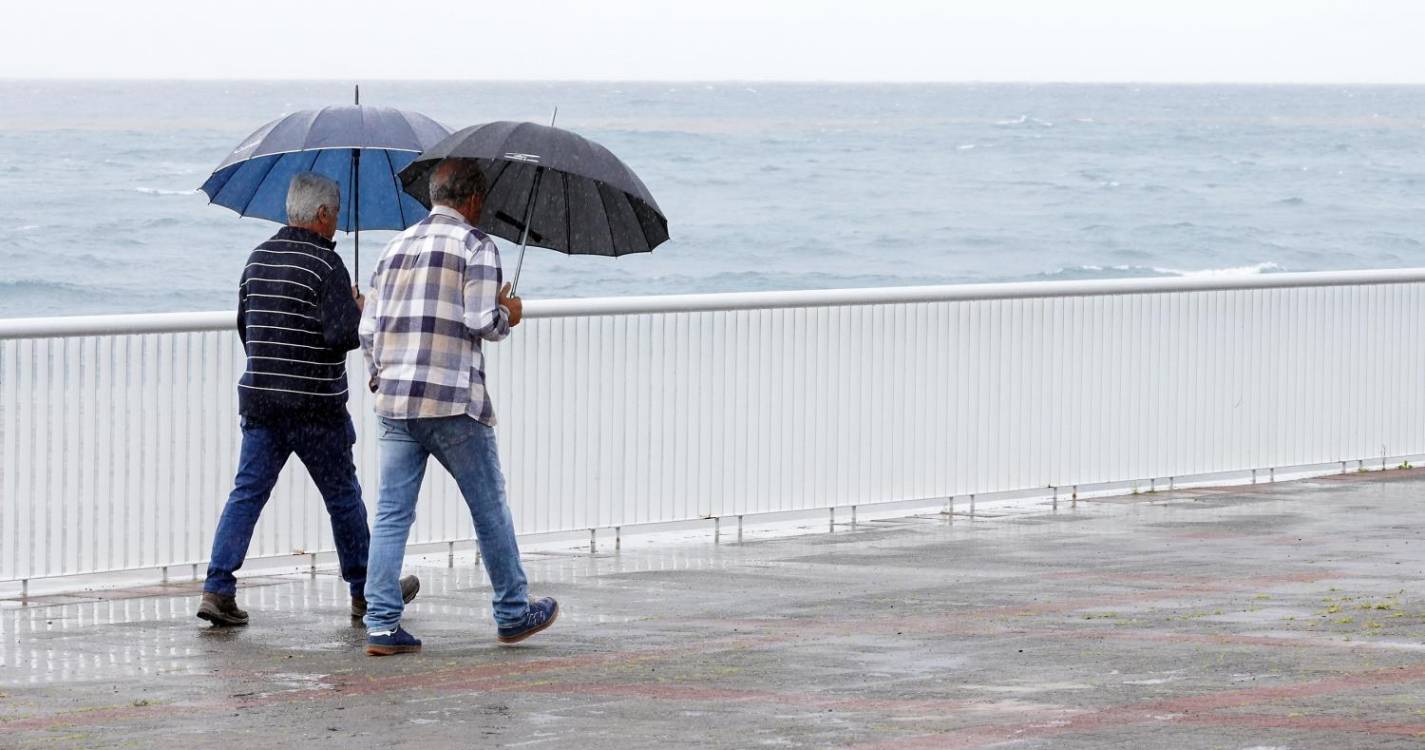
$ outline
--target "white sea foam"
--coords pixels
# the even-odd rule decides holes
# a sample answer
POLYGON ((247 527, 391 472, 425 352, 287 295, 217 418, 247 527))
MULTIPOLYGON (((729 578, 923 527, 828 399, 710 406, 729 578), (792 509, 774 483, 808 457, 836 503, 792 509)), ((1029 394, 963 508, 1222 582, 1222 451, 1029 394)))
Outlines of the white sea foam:
POLYGON ((1195 278, 1206 277, 1242 276, 1285 271, 1279 264, 1272 262, 1262 262, 1251 265, 1193 270, 1188 270, 1154 267, 1153 271, 1161 274, 1195 278))
POLYGON ((150 195, 170 196, 177 195, 189 195, 197 191, 192 189, 182 190, 174 190, 139 186, 134 189, 140 193, 150 195))
POLYGON ((34 224, 27 224, 14 227, 10 230, 13 232, 25 232, 34 230, 40 228, 40 225, 34 224))
POLYGON ((1054 123, 1051 121, 1044 120, 1026 115, 1022 115, 1016 118, 996 121, 995 125, 1002 126, 1027 125, 1031 125, 1048 128, 1054 127, 1054 123))
POLYGON ((1262 262, 1257 264, 1230 267, 1199 269, 1183 269, 1126 265, 1105 266, 1090 264, 1062 267, 1041 276, 1048 278, 1059 277, 1084 278, 1090 274, 1105 274, 1105 279, 1117 276, 1142 277, 1157 276, 1171 276, 1189 278, 1229 277, 1254 275, 1266 273, 1283 272, 1284 268, 1273 262, 1262 262))
POLYGON ((963 144, 957 146, 957 150, 965 151, 972 150, 976 148, 976 144, 963 144))

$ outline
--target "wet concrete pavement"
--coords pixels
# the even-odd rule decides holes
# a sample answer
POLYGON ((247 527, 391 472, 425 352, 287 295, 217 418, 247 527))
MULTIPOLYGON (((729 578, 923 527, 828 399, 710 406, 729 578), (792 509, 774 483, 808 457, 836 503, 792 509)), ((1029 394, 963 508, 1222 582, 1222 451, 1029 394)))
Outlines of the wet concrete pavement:
POLYGON ((239 597, 253 621, 244 629, 216 630, 193 618, 197 586, 190 583, 58 597, 0 607, 0 747, 470 747, 1235 748, 1401 748, 1425 745, 1425 472, 1392 471, 1280 484, 1155 494, 987 511, 974 517, 919 516, 737 543, 626 544, 622 551, 532 553, 526 562, 535 594, 559 597, 564 612, 554 628, 516 648, 496 645, 483 580, 468 556, 447 569, 443 555, 415 565, 425 585, 404 623, 427 643, 423 654, 376 659, 362 655, 363 630, 350 624, 343 585, 331 573, 245 578, 239 597))

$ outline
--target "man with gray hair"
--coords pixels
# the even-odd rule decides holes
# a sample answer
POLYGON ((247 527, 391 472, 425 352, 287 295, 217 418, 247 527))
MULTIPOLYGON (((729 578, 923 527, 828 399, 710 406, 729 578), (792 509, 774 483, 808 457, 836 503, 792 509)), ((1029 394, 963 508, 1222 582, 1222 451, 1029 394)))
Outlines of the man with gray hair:
MULTIPOLYGON (((369 540, 365 508, 351 453, 356 434, 347 409, 346 353, 360 345, 357 330, 363 301, 333 247, 341 200, 338 184, 322 176, 304 171, 291 178, 287 199, 288 224, 251 253, 239 286, 238 332, 247 354, 247 367, 238 384, 242 440, 237 476, 216 531, 198 617, 220 626, 245 625, 249 617, 235 603, 236 572, 243 563, 257 520, 289 456, 296 452, 321 492, 331 519, 342 576, 351 589, 353 618, 365 615, 364 590, 369 540)), ((420 587, 414 576, 402 581, 402 594, 408 602, 420 587)))
POLYGON ((476 228, 488 187, 475 160, 446 158, 434 168, 429 185, 433 206, 428 218, 406 230, 387 246, 375 269, 360 327, 379 421, 380 487, 366 589, 368 602, 366 654, 380 656, 420 651, 421 641, 401 627, 403 608, 396 583, 426 466, 431 455, 453 476, 473 519, 479 550, 492 586, 497 640, 510 645, 548 628, 559 614, 553 598, 530 599, 505 492, 494 434, 495 416, 486 381, 481 341, 502 341, 522 318, 522 303, 503 282, 498 250, 490 238, 476 228))

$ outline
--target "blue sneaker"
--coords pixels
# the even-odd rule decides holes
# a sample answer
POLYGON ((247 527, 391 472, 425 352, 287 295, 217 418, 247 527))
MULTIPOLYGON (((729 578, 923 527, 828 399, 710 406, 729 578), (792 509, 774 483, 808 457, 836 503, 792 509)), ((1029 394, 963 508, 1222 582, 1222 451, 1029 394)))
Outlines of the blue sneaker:
POLYGON ((549 627, 554 622, 558 615, 558 604, 553 598, 545 597, 531 602, 524 620, 514 625, 499 627, 497 633, 498 641, 503 644, 511 644, 519 642, 549 627))
POLYGON ((395 631, 373 632, 368 634, 366 653, 371 656, 383 656, 404 653, 415 653, 421 650, 421 640, 413 636, 398 625, 395 631))

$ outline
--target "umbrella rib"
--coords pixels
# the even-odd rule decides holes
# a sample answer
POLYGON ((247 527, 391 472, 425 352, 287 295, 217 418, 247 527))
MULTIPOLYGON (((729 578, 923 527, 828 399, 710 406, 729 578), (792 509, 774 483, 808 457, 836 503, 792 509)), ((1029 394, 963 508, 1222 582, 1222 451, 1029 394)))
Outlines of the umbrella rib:
POLYGON ((567 173, 559 172, 563 189, 564 198, 563 202, 566 224, 565 244, 568 249, 567 253, 572 255, 573 241, 571 204, 569 198, 569 177, 567 173))
POLYGON ((604 193, 597 181, 593 181, 596 192, 600 198, 599 203, 605 217, 605 223, 608 228, 611 254, 614 258, 619 256, 617 241, 614 234, 613 223, 613 219, 610 214, 604 193))
MULTIPOLYGON (((422 146, 421 140, 415 130, 414 126, 407 117, 407 113, 399 110, 397 120, 406 128, 410 135, 410 141, 418 147, 422 146)), ((388 161, 389 163, 389 154, 388 161)))
POLYGON ((487 187, 487 194, 493 194, 496 185, 508 170, 509 166, 509 162, 496 159, 495 162, 500 165, 500 169, 496 174, 494 179, 491 181, 487 187))
POLYGON ((645 247, 651 252, 653 247, 643 220, 634 204, 635 198, 626 194, 626 199, 629 201, 630 207, 644 240, 645 247))
POLYGON ((394 189, 399 221, 404 228, 406 224, 403 201, 402 200, 403 192, 392 161, 391 160, 389 150, 382 149, 381 152, 386 158, 394 189))
POLYGON ((272 160, 261 178, 257 183, 248 197, 247 201, 239 212, 239 216, 246 216, 252 202, 261 191, 262 187, 266 182, 271 173, 284 156, 278 156, 272 160))

